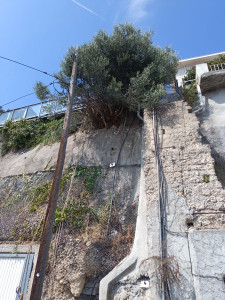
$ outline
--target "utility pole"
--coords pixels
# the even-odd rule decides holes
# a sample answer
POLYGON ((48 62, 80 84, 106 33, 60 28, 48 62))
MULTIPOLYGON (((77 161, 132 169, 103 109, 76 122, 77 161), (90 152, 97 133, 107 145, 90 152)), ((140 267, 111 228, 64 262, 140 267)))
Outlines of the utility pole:
POLYGON ((44 282, 45 270, 48 257, 48 254, 52 236, 52 228, 54 220, 58 197, 59 190, 65 158, 69 127, 70 123, 72 108, 72 104, 74 96, 76 77, 77 69, 78 47, 76 47, 76 52, 74 58, 70 83, 68 100, 66 112, 65 114, 63 128, 57 162, 52 184, 52 186, 47 209, 45 219, 44 227, 41 240, 34 277, 31 293, 30 300, 40 300, 41 298, 43 283, 44 282))

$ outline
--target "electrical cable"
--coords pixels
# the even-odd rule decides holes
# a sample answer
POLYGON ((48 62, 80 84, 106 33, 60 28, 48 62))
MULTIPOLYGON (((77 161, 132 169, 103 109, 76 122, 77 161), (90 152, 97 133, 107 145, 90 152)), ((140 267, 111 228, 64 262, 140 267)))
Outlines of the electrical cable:
MULTIPOLYGON (((9 102, 2 105, 1 106, 1 107, 5 106, 14 102, 16 102, 16 101, 29 96, 32 95, 36 94, 36 92, 31 92, 33 93, 30 93, 15 99, 9 102)), ((53 86, 55 82, 54 81, 52 82, 46 86, 44 87, 48 87, 53 84, 53 86)))
POLYGON ((43 71, 41 70, 31 66, 25 64, 11 59, 1 56, 0 57, 0 58, 14 63, 18 64, 31 69, 44 74, 54 78, 60 81, 66 85, 70 85, 64 81, 56 76, 48 73, 49 72, 43 71))
MULTIPOLYGON (((111 198, 109 211, 109 215, 107 223, 107 230, 106 232, 108 235, 109 231, 109 223, 110 223, 112 207, 114 198, 116 182, 117 180, 117 171, 119 163, 119 161, 122 149, 124 145, 126 139, 129 133, 135 119, 134 117, 133 119, 129 127, 129 128, 124 137, 120 148, 116 163, 114 175, 113 182, 112 194, 111 198)), ((126 113, 125 123, 124 121, 124 127, 125 127, 127 115, 126 113)))
POLYGON ((58 83, 57 82, 53 82, 53 87, 58 94, 62 94, 63 93, 65 97, 65 93, 63 88, 63 92, 59 92, 56 88, 54 84, 54 83, 58 83))
MULTIPOLYGON (((159 206, 160 213, 161 235, 161 252, 162 260, 166 259, 167 257, 167 247, 166 226, 166 205, 164 192, 164 188, 165 184, 164 181, 164 177, 162 163, 160 155, 158 135, 158 123, 157 114, 154 109, 153 114, 153 127, 154 135, 155 153, 157 162, 158 184, 159 206)), ((165 299, 171 300, 171 294, 168 279, 164 282, 163 286, 164 286, 163 290, 164 298, 165 299)))
POLYGON ((35 94, 35 92, 31 93, 30 93, 15 99, 9 102, 2 105, 0 106, 2 107, 17 101, 18 100, 19 100, 28 96, 35 94))

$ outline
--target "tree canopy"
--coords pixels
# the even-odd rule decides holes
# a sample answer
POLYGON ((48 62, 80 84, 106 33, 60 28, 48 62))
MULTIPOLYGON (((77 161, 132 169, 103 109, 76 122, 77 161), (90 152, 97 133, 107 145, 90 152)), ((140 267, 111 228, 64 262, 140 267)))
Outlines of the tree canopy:
MULTIPOLYGON (((152 40, 152 32, 141 33, 141 30, 135 28, 130 24, 121 24, 115 26, 111 36, 101 29, 98 33, 89 43, 82 45, 79 49, 77 75, 77 84, 76 93, 77 99, 82 99, 85 113, 89 116, 96 125, 99 121, 103 122, 103 126, 107 127, 110 122, 115 123, 123 110, 127 108, 131 111, 136 111, 139 104, 142 110, 143 108, 151 109, 157 105, 159 99, 165 94, 164 83, 174 79, 176 72, 178 59, 175 52, 168 47, 164 49, 154 46, 152 40)), ((69 83, 75 49, 71 47, 61 63, 61 70, 55 75, 62 80, 61 87, 66 88, 64 82, 69 83)))

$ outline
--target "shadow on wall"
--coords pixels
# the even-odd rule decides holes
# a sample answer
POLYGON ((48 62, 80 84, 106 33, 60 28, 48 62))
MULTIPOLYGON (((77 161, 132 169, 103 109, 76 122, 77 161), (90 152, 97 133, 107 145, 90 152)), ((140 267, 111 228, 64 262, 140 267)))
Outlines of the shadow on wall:
POLYGON ((160 122, 164 127, 165 123, 167 127, 172 127, 176 124, 179 117, 178 115, 174 115, 174 110, 176 107, 176 103, 171 103, 168 105, 160 105, 157 109, 157 114, 160 120, 160 122), (163 120, 159 117, 162 116, 163 116, 163 120))
POLYGON ((224 104, 225 106, 225 90, 224 88, 213 92, 210 92, 204 95, 209 99, 211 99, 217 104, 224 104))
POLYGON ((225 152, 223 153, 219 153, 212 145, 208 140, 206 136, 201 132, 201 128, 199 131, 199 134, 201 138, 201 142, 204 144, 210 145, 211 151, 211 156, 214 158, 215 162, 215 171, 218 179, 221 183, 223 188, 225 188, 225 152))
POLYGON ((215 171, 218 179, 221 183, 224 189, 225 187, 225 147, 224 149, 225 143, 225 105, 225 89, 219 89, 205 94, 205 102, 204 111, 197 115, 200 122, 200 126, 199 135, 200 133, 202 143, 210 145, 211 150, 211 154, 215 161, 215 171))

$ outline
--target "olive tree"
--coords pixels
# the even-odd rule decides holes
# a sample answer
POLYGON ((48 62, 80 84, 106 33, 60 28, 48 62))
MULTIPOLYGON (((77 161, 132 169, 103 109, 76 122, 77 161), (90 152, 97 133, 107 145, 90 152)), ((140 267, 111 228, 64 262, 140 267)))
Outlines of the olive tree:
MULTIPOLYGON (((77 76, 76 99, 82 102, 84 114, 91 119, 92 123, 97 127, 109 127, 113 124, 118 124, 122 113, 126 108, 130 111, 136 111, 139 105, 141 109, 151 109, 157 105, 160 98, 165 94, 164 83, 174 79, 176 73, 178 60, 175 52, 168 47, 164 49, 153 45, 152 38, 152 32, 143 33, 130 24, 121 24, 114 27, 112 34, 108 34, 104 31, 100 30, 96 36, 88 43, 82 45, 79 49, 77 76)), ((71 47, 61 63, 61 69, 55 76, 61 80, 60 84, 62 88, 68 88, 64 83, 69 83, 75 49, 71 47)))

